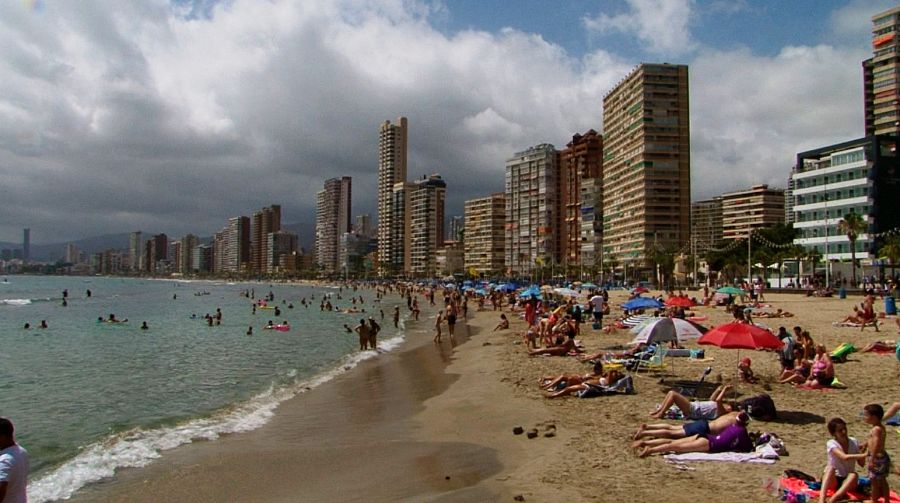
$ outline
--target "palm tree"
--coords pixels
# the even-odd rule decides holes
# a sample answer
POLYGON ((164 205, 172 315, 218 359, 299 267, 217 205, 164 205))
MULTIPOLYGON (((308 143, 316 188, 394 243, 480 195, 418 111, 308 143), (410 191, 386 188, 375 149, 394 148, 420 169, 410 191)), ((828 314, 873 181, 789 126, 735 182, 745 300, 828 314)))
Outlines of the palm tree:
POLYGON ((879 254, 880 258, 885 258, 889 260, 891 264, 892 274, 895 266, 900 262, 900 236, 894 236, 882 245, 879 250, 879 254))
POLYGON ((852 280, 852 284, 855 289, 857 285, 856 266, 855 244, 859 234, 866 232, 868 228, 868 222, 860 215, 852 211, 846 214, 842 220, 838 222, 839 231, 847 235, 850 244, 851 254, 852 280))

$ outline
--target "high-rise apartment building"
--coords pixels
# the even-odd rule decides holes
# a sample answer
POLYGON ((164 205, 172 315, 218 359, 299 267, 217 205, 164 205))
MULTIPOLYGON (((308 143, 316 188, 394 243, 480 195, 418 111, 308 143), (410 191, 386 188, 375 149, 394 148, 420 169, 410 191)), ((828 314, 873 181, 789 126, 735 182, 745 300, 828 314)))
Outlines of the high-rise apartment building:
POLYGON ((73 243, 69 243, 66 245, 66 249, 64 261, 70 264, 77 264, 81 262, 81 253, 77 246, 73 243))
POLYGON ((350 218, 351 212, 351 177, 346 176, 341 178, 333 178, 325 181, 323 190, 317 193, 315 244, 317 261, 324 273, 334 273, 339 268, 339 252, 341 236, 351 230, 350 218))
POLYGON ((506 214, 505 193, 496 193, 487 197, 469 200, 464 204, 465 226, 464 266, 466 271, 475 271, 476 274, 497 277, 505 273, 504 262, 504 253, 506 214))
POLYGON ((900 159, 897 152, 897 137, 892 135, 866 137, 798 154, 792 177, 794 181, 794 219, 793 226, 800 233, 793 243, 818 251, 825 260, 851 260, 849 238, 838 228, 840 220, 852 212, 862 216, 868 225, 867 231, 859 235, 856 244, 856 259, 874 259, 879 243, 872 235, 900 227, 900 200, 897 196, 897 189, 900 185, 900 159))
POLYGON ((718 196, 708 200, 698 201, 691 204, 691 222, 692 230, 691 234, 694 250, 702 254, 704 252, 717 247, 723 238, 723 207, 722 197, 718 196))
POLYGON ((885 11, 872 16, 872 39, 873 57, 863 62, 865 134, 868 136, 873 135, 890 134, 895 135, 900 134, 900 51, 900 6, 885 11))
POLYGON ((444 226, 446 183, 439 175, 434 174, 412 183, 413 188, 409 196, 409 220, 410 224, 408 228, 409 237, 409 273, 415 277, 435 277, 438 271, 435 259, 437 251, 444 245, 444 226))
POLYGON ((602 177, 595 178, 583 178, 580 183, 581 198, 580 213, 580 255, 575 262, 569 262, 570 265, 578 267, 581 274, 595 267, 598 272, 604 269, 602 243, 603 220, 602 207, 602 177))
MULTIPOLYGON (((412 182, 401 182, 394 185, 389 206, 391 212, 388 217, 390 225, 388 236, 390 242, 389 253, 386 258, 386 262, 382 261, 379 254, 379 265, 383 273, 390 276, 403 275, 409 275, 411 271, 411 195, 417 186, 412 182)), ((379 253, 384 249, 379 240, 379 253)))
POLYGON ((604 97, 603 178, 603 243, 604 255, 629 268, 647 268, 652 252, 678 249, 689 241, 690 233, 690 149, 688 67, 684 65, 658 64, 641 64, 604 97))
POLYGON ((771 227, 785 222, 785 197, 783 189, 770 188, 766 185, 756 185, 748 189, 726 193, 721 196, 722 220, 722 236, 724 240, 734 240, 746 238, 752 230, 771 227))
POLYGON ((535 267, 559 262, 558 232, 559 198, 558 194, 559 178, 558 153, 552 144, 541 144, 517 153, 506 161, 505 182, 506 216, 505 249, 505 264, 511 274, 524 274, 532 272, 535 267))
POLYGON ((268 255, 266 261, 266 274, 290 273, 296 270, 298 247, 298 235, 283 231, 277 231, 267 235, 267 249, 268 255))
MULTIPOLYGON (((251 227, 250 218, 245 216, 231 217, 227 226, 222 232, 222 237, 221 249, 215 252, 220 257, 219 264, 220 269, 216 272, 236 274, 249 271, 250 264, 255 243, 251 241, 251 227)), ((263 269, 252 271, 258 273, 266 273, 263 259, 263 269)), ((265 238, 260 249, 267 250, 265 238)))
POLYGON ((197 247, 200 243, 198 237, 192 234, 187 234, 181 238, 180 245, 180 254, 178 262, 178 272, 182 274, 190 274, 193 272, 194 254, 197 247))
POLYGON ((141 231, 135 231, 130 234, 129 245, 129 251, 128 264, 131 271, 136 273, 142 270, 143 259, 142 254, 143 250, 142 233, 141 231))
POLYGON ((444 238, 448 241, 459 241, 461 242, 464 235, 465 223, 464 215, 457 215, 449 218, 447 234, 444 238))
MULTIPOLYGON (((560 153, 560 218, 559 229, 560 253, 563 266, 574 266, 583 265, 581 256, 583 245, 582 213, 583 199, 585 195, 594 200, 593 194, 582 194, 582 185, 584 180, 602 177, 603 140, 601 135, 592 129, 582 135, 577 133, 560 153)), ((592 206, 592 208, 602 211, 602 207, 592 206)), ((602 185, 600 197, 602 201, 602 185)), ((594 216, 591 211, 590 218, 594 216)))
POLYGON ((30 228, 23 228, 23 237, 22 256, 23 262, 27 263, 31 260, 30 237, 30 228))
POLYGON ((366 237, 371 238, 375 237, 375 231, 372 224, 371 215, 367 214, 356 215, 356 222, 355 226, 353 230, 358 234, 366 237))
POLYGON ((400 117, 396 125, 386 120, 380 127, 379 141, 378 196, 377 206, 378 212, 378 261, 381 275, 390 274, 391 268, 397 266, 396 261, 390 258, 398 253, 392 235, 396 233, 396 225, 392 219, 398 213, 392 206, 395 196, 395 184, 406 182, 407 172, 407 147, 408 129, 406 117, 400 117))
POLYGON ((251 267, 251 271, 256 274, 263 274, 267 272, 266 259, 269 255, 267 247, 269 233, 281 231, 281 205, 271 205, 273 206, 263 208, 253 213, 252 219, 251 236, 251 251, 250 255, 251 267))
POLYGON ((144 271, 150 274, 163 274, 165 267, 163 263, 168 260, 168 246, 169 240, 165 233, 152 236, 146 243, 144 254, 145 261, 144 264, 144 271))
POLYGON ((203 244, 196 246, 192 254, 191 273, 198 274, 205 274, 213 271, 213 245, 203 244))

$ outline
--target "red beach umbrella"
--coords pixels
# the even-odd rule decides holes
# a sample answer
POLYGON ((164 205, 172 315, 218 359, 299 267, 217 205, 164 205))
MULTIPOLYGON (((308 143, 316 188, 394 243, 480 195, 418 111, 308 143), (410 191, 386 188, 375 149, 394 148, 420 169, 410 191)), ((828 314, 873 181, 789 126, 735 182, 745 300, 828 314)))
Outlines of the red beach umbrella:
POLYGON ((727 349, 780 349, 783 345, 782 341, 769 331, 752 324, 736 322, 732 322, 713 328, 697 340, 698 343, 712 345, 727 349))
MULTIPOLYGON (((752 324, 736 322, 731 322, 711 329, 697 340, 698 344, 714 345, 726 349, 738 349, 737 357, 740 361, 740 349, 779 349, 783 346, 783 342, 767 330, 752 324)), ((737 376, 735 367, 734 381, 735 385, 735 397, 737 392, 737 376)))
POLYGON ((690 298, 686 297, 671 297, 665 301, 665 306, 676 307, 685 307, 683 308, 693 307, 695 304, 690 298))

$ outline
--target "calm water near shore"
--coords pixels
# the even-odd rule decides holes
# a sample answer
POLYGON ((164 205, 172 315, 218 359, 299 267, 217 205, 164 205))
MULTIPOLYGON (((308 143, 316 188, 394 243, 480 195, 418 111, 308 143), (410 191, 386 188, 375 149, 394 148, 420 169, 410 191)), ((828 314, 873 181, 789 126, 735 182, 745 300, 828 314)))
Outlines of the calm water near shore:
MULTIPOLYGON (((35 502, 64 498, 87 483, 112 475, 116 468, 147 465, 163 451, 198 439, 215 439, 219 434, 251 430, 266 423, 279 403, 352 367, 362 360, 376 356, 372 351, 359 353, 356 335, 344 333, 343 324, 354 326, 362 315, 320 312, 319 303, 324 294, 332 293, 332 303, 341 308, 352 306, 349 297, 363 295, 365 309, 380 319, 372 290, 344 291, 340 300, 338 288, 240 283, 162 281, 114 278, 8 276, 8 284, 0 277, 0 414, 16 421, 18 440, 30 451, 32 462, 30 497, 35 502), (272 291, 282 314, 276 318, 272 310, 260 310, 253 316, 250 300, 240 294, 254 287, 258 299, 272 291), (262 329, 269 319, 278 323, 286 319, 292 327, 288 333, 262 329), (223 314, 222 325, 209 327, 203 317, 219 308, 223 314), (97 323, 97 318, 113 314, 130 322, 119 324, 97 323), (62 290, 69 289, 68 307, 62 307, 62 290), (298 302, 304 297, 313 304, 307 309, 298 302), (48 329, 36 328, 43 319, 49 323, 48 329), (151 330, 140 330, 140 323, 146 320, 151 330), (246 336, 248 326, 254 326, 254 336, 246 336)), ((392 349, 403 340, 402 330, 394 329, 390 320, 393 306, 402 300, 391 294, 384 300, 385 315, 379 348, 392 349)))

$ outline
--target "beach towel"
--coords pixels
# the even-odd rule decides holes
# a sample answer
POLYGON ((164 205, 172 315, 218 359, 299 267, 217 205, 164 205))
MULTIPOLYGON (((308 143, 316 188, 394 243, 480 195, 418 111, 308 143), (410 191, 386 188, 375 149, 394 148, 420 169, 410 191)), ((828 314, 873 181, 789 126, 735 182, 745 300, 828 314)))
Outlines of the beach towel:
POLYGON ((845 362, 848 356, 852 353, 856 351, 855 346, 851 343, 843 343, 832 351, 831 356, 832 359, 837 362, 845 362))
POLYGON ((733 452, 711 453, 703 453, 693 452, 695 453, 672 454, 668 454, 663 457, 667 462, 680 463, 678 462, 701 461, 711 461, 760 464, 774 464, 776 459, 765 458, 759 453, 739 453, 733 452))
MULTIPOLYGON (((816 489, 811 488, 806 481, 798 478, 784 477, 780 478, 781 496, 782 501, 796 501, 796 496, 800 494, 804 495, 807 501, 813 500, 818 498, 820 493, 819 488, 819 482, 813 483, 816 489)), ((847 496, 850 501, 858 501, 869 500, 868 496, 858 490, 849 492, 847 496)), ((893 503, 900 503, 900 497, 893 491, 890 492, 890 501, 893 503)), ((829 490, 827 494, 829 496, 833 494, 834 490, 829 490)), ((860 477, 861 486, 865 477, 860 477)))
POLYGON ((860 323, 848 322, 833 322, 832 325, 834 327, 846 327, 859 328, 862 326, 860 323))

